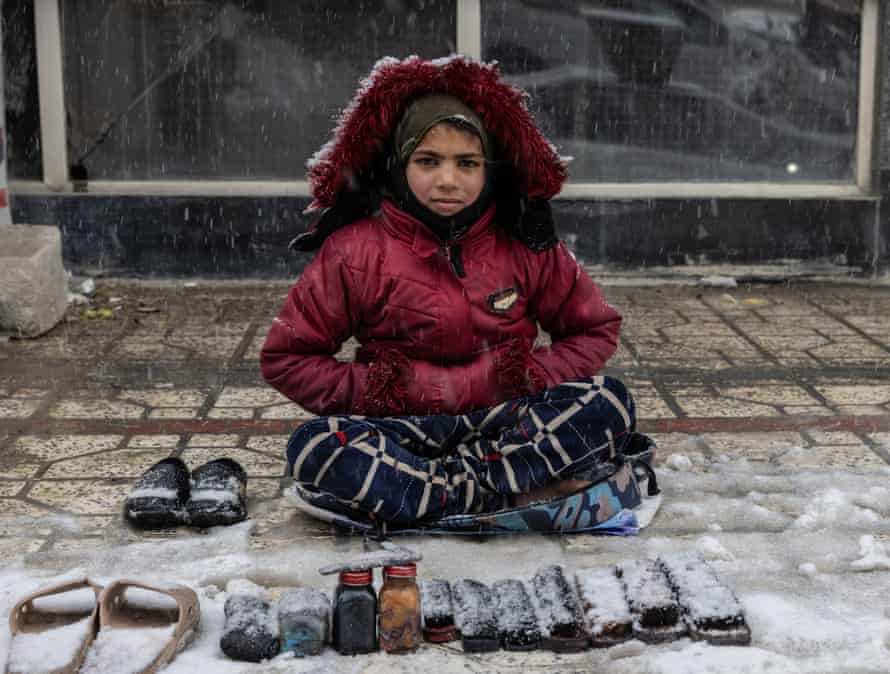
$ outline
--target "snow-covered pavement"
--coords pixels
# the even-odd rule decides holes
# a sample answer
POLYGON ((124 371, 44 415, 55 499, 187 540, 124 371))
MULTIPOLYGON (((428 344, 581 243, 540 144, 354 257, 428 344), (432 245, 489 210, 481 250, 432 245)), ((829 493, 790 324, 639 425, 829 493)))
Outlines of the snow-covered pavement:
MULTIPOLYGON (((636 537, 519 537, 482 540, 415 538, 402 541, 423 553, 420 577, 473 578, 487 582, 509 577, 527 579, 545 564, 562 563, 568 571, 660 554, 698 549, 738 594, 754 636, 751 647, 716 647, 686 640, 655 646, 633 641, 614 648, 564 656, 547 652, 464 655, 458 645, 424 645, 417 654, 343 657, 328 649, 323 656, 298 660, 286 656, 258 665, 228 661, 219 650, 227 588, 259 583, 273 600, 288 588, 304 584, 331 592, 335 580, 316 569, 362 551, 361 541, 333 535, 326 526, 307 520, 281 496, 282 450, 288 431, 306 415, 262 385, 254 362, 264 328, 281 297, 262 286, 100 286, 97 302, 124 307, 109 321, 78 318, 39 341, 0 343, 0 616, 23 594, 62 577, 85 575, 102 583, 118 578, 187 583, 200 594, 202 632, 165 672, 470 672, 529 671, 850 673, 890 670, 890 413, 890 295, 883 289, 857 286, 750 287, 730 291, 687 288, 608 288, 609 299, 627 315, 622 345, 609 367, 637 392, 642 428, 658 440, 663 506, 649 527, 636 537), (171 452, 191 465, 228 454, 248 469, 249 522, 203 533, 185 529, 158 535, 127 531, 119 518, 123 497, 140 471, 171 452)), ((9 630, 0 629, 0 661, 6 661, 9 630)))

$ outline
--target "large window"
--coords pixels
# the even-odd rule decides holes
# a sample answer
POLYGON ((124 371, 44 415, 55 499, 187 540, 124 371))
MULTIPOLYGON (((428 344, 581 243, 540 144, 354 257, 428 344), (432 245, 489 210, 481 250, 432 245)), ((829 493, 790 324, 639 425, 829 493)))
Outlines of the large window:
POLYGON ((11 175, 18 180, 41 178, 50 189, 171 194, 308 194, 304 163, 327 138, 336 117, 374 63, 383 56, 442 56, 458 51, 487 61, 498 60, 507 80, 529 91, 535 118, 562 155, 572 157, 564 197, 855 197, 872 192, 879 0, 76 0, 6 0, 3 5, 11 175))
POLYGON ((537 119, 562 153, 574 157, 569 171, 574 182, 697 181, 853 181, 856 165, 856 138, 862 9, 860 0, 482 0, 482 57, 499 60, 512 81, 530 90, 537 119))
POLYGON ((13 179, 40 179, 42 175, 40 144, 40 121, 39 117, 33 3, 28 0, 3 0, 2 4, 2 22, 5 109, 9 177, 13 179))
POLYGON ((337 113, 353 95, 359 80, 383 55, 439 57, 456 51, 456 0, 235 0, 223 1, 80 0, 60 3, 63 41, 65 103, 68 121, 68 159, 75 177, 101 180, 190 179, 303 179, 305 161, 327 138, 337 113))

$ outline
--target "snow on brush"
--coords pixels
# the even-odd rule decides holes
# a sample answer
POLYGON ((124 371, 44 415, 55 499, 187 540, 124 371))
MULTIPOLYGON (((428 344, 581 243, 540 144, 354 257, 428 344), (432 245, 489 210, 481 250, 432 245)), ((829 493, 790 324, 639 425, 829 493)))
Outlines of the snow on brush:
MULTIPOLYGON (((194 640, 163 670, 165 674, 273 674, 289 672, 408 672, 607 671, 611 674, 679 674, 779 672, 783 674, 839 674, 890 672, 890 599, 886 598, 890 557, 890 495, 886 472, 794 469, 766 462, 707 461, 694 463, 694 470, 664 470, 659 477, 665 501, 650 525, 638 537, 572 537, 406 538, 398 542, 422 554, 417 580, 474 578, 490 586, 504 577, 527 581, 546 565, 561 565, 570 584, 577 570, 606 568, 625 561, 691 553, 702 555, 738 598, 752 632, 751 647, 719 647, 684 639, 670 644, 648 645, 633 641, 612 648, 558 655, 545 651, 464 656, 458 643, 445 648, 425 645, 414 655, 393 656, 382 653, 344 658, 328 647, 321 656, 298 659, 286 654, 258 664, 229 661, 218 647, 225 623, 223 608, 230 593, 264 595, 274 607, 286 588, 311 587, 332 595, 337 577, 319 575, 318 568, 347 560, 364 552, 361 539, 305 536, 297 515, 293 543, 260 550, 251 545, 252 522, 212 529, 206 534, 126 544, 99 541, 88 549, 43 552, 17 556, 7 553, 0 569, 0 617, 4 618, 18 599, 45 586, 86 577, 102 585, 122 577, 152 585, 187 584, 198 593, 202 619, 194 640)), ((58 520, 6 517, 1 522, 8 534, 26 538, 31 532, 46 528, 69 535, 58 520)), ((90 591, 45 601, 41 608, 90 606, 90 591)), ((0 625, 0 666, 9 659, 12 642, 8 627, 0 625)), ((55 641, 58 652, 76 639, 55 641)), ((125 636, 127 652, 139 642, 125 636)))

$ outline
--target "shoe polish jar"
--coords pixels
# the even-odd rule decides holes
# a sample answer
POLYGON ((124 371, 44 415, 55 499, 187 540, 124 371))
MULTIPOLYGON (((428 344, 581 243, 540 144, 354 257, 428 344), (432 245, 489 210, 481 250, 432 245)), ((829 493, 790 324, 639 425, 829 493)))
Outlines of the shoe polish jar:
POLYGON ((284 593, 279 600, 278 615, 282 652, 292 652, 297 657, 317 655, 321 653, 328 636, 330 623, 330 600, 326 594, 313 588, 304 587, 290 590, 284 593))
POLYGON ((333 601, 333 617, 332 642, 335 650, 344 655, 364 654, 376 651, 378 647, 376 626, 377 620, 377 597, 372 584, 373 577, 371 569, 341 572, 333 601))
POLYGON ((416 582, 416 564, 411 564, 384 567, 383 572, 384 582, 381 588, 378 601, 379 623, 379 642, 382 649, 390 653, 413 652, 419 646, 422 637, 421 628, 421 603, 419 587, 416 582))

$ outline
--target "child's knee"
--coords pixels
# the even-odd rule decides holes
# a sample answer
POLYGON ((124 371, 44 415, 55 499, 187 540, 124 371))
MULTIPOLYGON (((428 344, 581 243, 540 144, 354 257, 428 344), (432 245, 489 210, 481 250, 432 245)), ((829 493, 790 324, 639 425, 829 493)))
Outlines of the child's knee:
MULTIPOLYGON (((286 453, 287 465, 287 474, 292 476, 299 481, 306 481, 301 468, 314 465, 318 462, 314 460, 319 454, 329 455, 332 448, 327 440, 337 434, 332 430, 328 419, 323 416, 301 424, 291 435, 287 445, 286 453), (302 474, 295 474, 295 467, 297 472, 302 474)), ((337 446, 341 445, 338 439, 337 446)))

